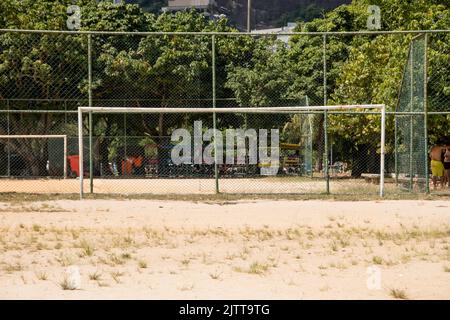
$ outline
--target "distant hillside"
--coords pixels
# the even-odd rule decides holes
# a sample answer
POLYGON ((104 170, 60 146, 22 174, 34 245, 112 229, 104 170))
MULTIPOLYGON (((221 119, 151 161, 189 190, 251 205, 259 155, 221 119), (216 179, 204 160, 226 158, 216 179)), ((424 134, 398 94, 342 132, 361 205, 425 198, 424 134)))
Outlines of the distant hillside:
MULTIPOLYGON (((279 0, 275 1, 271 0, 252 0, 253 11, 252 26, 259 29, 263 28, 284 26, 288 22, 294 22, 298 20, 308 21, 321 16, 322 12, 327 11, 343 4, 350 3, 352 0, 279 0)), ((222 13, 227 15, 232 24, 236 25, 239 29, 244 29, 247 23, 247 0, 216 0, 215 13, 222 13)), ((146 10, 151 12, 158 13, 162 7, 167 6, 168 0, 125 0, 129 3, 138 3, 146 10)))
MULTIPOLYGON (((327 11, 345 3, 350 3, 352 0, 279 0, 275 1, 271 0, 252 0, 253 13, 252 22, 252 27, 255 28, 279 27, 284 25, 288 22, 294 22, 298 20, 309 21, 317 17, 320 17, 323 11, 327 11)), ((233 8, 229 17, 232 22, 239 26, 246 26, 247 14, 247 0, 218 0, 217 5, 220 11, 220 7, 233 8)))

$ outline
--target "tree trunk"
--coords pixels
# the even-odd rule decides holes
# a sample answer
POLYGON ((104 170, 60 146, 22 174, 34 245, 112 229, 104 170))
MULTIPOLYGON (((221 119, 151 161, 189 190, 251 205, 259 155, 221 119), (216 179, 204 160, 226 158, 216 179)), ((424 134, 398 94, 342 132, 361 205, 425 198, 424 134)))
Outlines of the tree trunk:
POLYGON ((105 136, 101 141, 99 147, 99 151, 100 163, 102 167, 103 175, 105 175, 109 176, 113 174, 110 169, 109 164, 109 153, 108 148, 110 144, 110 139, 111 125, 107 118, 106 120, 106 125, 105 136))
POLYGON ((26 164, 29 169, 28 175, 29 174, 34 177, 41 177, 48 176, 47 166, 48 156, 48 147, 47 142, 45 139, 42 143, 40 142, 32 147, 28 145, 23 148, 11 148, 11 152, 16 153, 22 157, 26 164))
POLYGON ((317 138, 317 160, 315 166, 315 171, 320 173, 323 169, 324 151, 324 117, 322 114, 319 119, 318 129, 317 138))
MULTIPOLYGON (((10 154, 11 155, 17 154, 21 159, 13 160, 20 163, 11 163, 11 171, 21 171, 19 172, 12 172, 12 174, 17 175, 48 176, 49 173, 47 169, 48 153, 48 139, 36 139, 11 139, 5 140, 5 145, 9 146, 10 154), (20 170, 14 170, 15 167, 20 170)), ((38 116, 18 114, 11 114, 9 118, 9 132, 7 131, 6 126, 0 126, 0 134, 5 135, 9 134, 12 135, 18 134, 22 135, 43 134, 51 132, 52 123, 50 120, 50 115, 44 114, 38 116)))
POLYGON ((166 176, 170 175, 170 165, 169 167, 170 153, 169 147, 170 145, 170 138, 165 136, 164 119, 164 114, 161 113, 159 116, 158 133, 159 133, 158 140, 157 154, 158 162, 158 176, 166 176))
POLYGON ((361 173, 371 173, 378 174, 379 172, 380 160, 380 156, 377 152, 376 146, 369 144, 364 144, 362 145, 358 145, 352 152, 352 177, 357 178, 361 177, 361 173))

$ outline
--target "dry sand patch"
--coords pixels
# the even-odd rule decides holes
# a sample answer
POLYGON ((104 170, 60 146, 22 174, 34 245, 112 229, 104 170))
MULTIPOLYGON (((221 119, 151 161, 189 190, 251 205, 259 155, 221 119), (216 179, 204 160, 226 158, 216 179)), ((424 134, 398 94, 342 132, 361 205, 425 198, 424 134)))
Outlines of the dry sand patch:
POLYGON ((305 299, 313 298, 336 299, 359 298, 365 299, 408 298, 415 299, 450 298, 450 203, 446 201, 381 201, 359 202, 315 201, 276 201, 266 200, 199 203, 175 201, 126 200, 97 200, 75 201, 60 200, 47 202, 19 203, 0 203, 0 298, 48 298, 87 299, 91 298, 184 299, 305 299), (81 275, 81 290, 70 290, 64 282, 66 268, 78 265, 81 275), (375 265, 381 272, 382 286, 380 290, 368 290, 367 285, 367 269, 375 265))

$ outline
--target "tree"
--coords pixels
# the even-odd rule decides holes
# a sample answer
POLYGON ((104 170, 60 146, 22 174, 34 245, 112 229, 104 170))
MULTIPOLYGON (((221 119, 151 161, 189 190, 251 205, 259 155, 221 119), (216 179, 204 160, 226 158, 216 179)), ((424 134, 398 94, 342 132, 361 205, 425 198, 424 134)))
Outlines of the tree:
MULTIPOLYGON (((308 96, 311 105, 324 105, 323 36, 292 36, 288 47, 271 37, 236 35, 237 30, 229 26, 226 19, 210 20, 193 11, 156 15, 144 12, 136 5, 79 0, 82 11, 82 30, 113 31, 219 31, 232 33, 228 36, 216 36, 216 90, 221 106, 261 106, 298 105, 304 103, 304 97, 308 96)), ((113 106, 166 107, 212 106, 212 68, 211 37, 207 36, 143 35, 92 35, 93 93, 95 105, 113 106)), ((74 35, 5 33, 0 35, 0 104, 5 107, 6 99, 21 98, 23 102, 14 102, 9 107, 18 109, 71 108, 87 103, 88 91, 87 56, 87 35, 74 35)), ((369 35, 340 37, 328 36, 326 40, 327 82, 327 103, 385 103, 393 110, 396 100, 410 37, 404 36, 369 35)), ((366 29, 368 3, 381 6, 384 30, 422 29, 447 29, 450 22, 448 5, 443 1, 354 0, 352 4, 339 7, 319 19, 299 25, 297 31, 352 31, 366 29)), ((0 27, 9 28, 66 30, 67 7, 73 1, 65 0, 11 0, 0 2, 0 27)), ((192 120, 188 115, 137 115, 125 128, 123 119, 113 115, 95 117, 96 134, 101 135, 100 144, 101 154, 110 154, 111 143, 103 137, 125 130, 132 135, 149 135, 156 138, 160 145, 166 143, 169 130, 192 120)), ((354 155, 376 154, 377 148, 372 141, 381 132, 377 120, 371 115, 357 117, 330 117, 329 128, 331 137, 344 142, 335 150, 340 156, 357 163, 354 155)), ((450 95, 448 50, 449 46, 449 35, 430 37, 430 107, 437 111, 445 107, 450 95)), ((22 133, 55 133, 69 130, 57 116, 49 114, 27 116, 26 120, 20 115, 11 115, 11 128, 22 133)), ((11 143, 10 147, 26 159, 35 174, 44 174, 47 154, 44 143, 26 146, 26 142, 11 143), (31 163, 35 155, 40 153, 38 165, 31 163)), ((318 165, 320 169, 324 147, 323 117, 316 117, 316 148, 319 154, 318 165)), ((433 117, 430 121, 430 141, 435 141, 448 119, 433 117)), ((241 118, 219 117, 219 126, 228 127, 241 118)), ((356 175, 376 165, 353 168, 356 175)), ((1 123, 0 133, 6 133, 6 125, 1 123)), ((108 157, 101 159, 106 169, 108 157)), ((278 124, 273 116, 272 125, 278 124)), ((293 128, 297 119, 292 119, 293 128)))
POLYGON ((295 75, 291 71, 289 61, 287 57, 288 49, 283 42, 270 39, 266 37, 256 41, 252 54, 243 61, 248 61, 247 65, 235 66, 230 66, 227 76, 227 80, 225 87, 233 90, 237 101, 240 106, 251 107, 262 107, 286 105, 286 100, 288 92, 286 90, 295 79, 295 75))
MULTIPOLYGON (((381 36, 328 37, 327 46, 327 89, 330 104, 384 103, 394 111, 411 36, 381 36)), ((448 26, 448 11, 441 1, 395 1, 391 0, 369 1, 358 0, 347 6, 342 6, 328 13, 324 19, 319 19, 299 27, 306 31, 355 31, 364 29, 368 14, 366 10, 369 4, 380 5, 382 14, 382 26, 384 30, 439 29, 448 26)), ((344 140, 340 150, 336 150, 341 157, 347 157, 354 165, 352 173, 356 176, 363 172, 377 170, 377 163, 369 164, 368 159, 376 158, 377 146, 373 145, 374 137, 379 137, 380 130, 378 118, 369 115, 362 117, 336 116, 330 118, 329 128, 334 140, 344 140)), ((299 77, 297 88, 314 92, 314 84, 319 87, 321 73, 313 70, 320 70, 320 58, 311 54, 306 63, 298 64, 299 74, 313 75, 310 77, 299 77), (308 69, 311 65, 316 67, 308 69)), ((308 49, 315 46, 317 56, 321 49, 320 40, 313 37, 305 40, 294 38, 293 51, 300 54, 294 58, 299 61, 301 57, 308 57, 308 49), (304 40, 307 44, 302 46, 304 40)), ((388 151, 392 150, 393 140, 393 119, 388 118, 388 151)), ((445 55, 445 51, 440 48, 438 52, 445 55)), ((431 58, 434 50, 432 43, 431 48, 431 58)), ((432 57, 430 65, 434 64, 432 57)))
MULTIPOLYGON (((211 95, 211 61, 211 38, 206 36, 201 37, 195 36, 190 37, 167 35, 136 36, 110 37, 111 41, 103 40, 97 44, 99 54, 96 63, 96 74, 94 94, 96 99, 104 102, 113 99, 111 103, 123 101, 127 101, 127 106, 148 107, 197 107, 205 105, 199 102, 211 95)), ((151 136, 158 147, 159 165, 167 165, 169 137, 169 129, 177 127, 188 120, 186 115, 173 114, 167 115, 161 113, 156 115, 148 114, 133 117, 134 121, 127 122, 129 134, 140 136, 144 134, 151 136)), ((152 20, 148 30, 155 30, 167 32, 184 31, 201 31, 205 32, 230 30, 225 21, 211 21, 194 11, 172 13, 163 14, 152 20)), ((160 172, 166 169, 160 167, 160 172)))
MULTIPOLYGON (((321 36, 293 36, 290 43, 291 49, 289 53, 293 69, 296 74, 295 80, 292 84, 289 89, 291 96, 300 95, 307 96, 311 102, 311 105, 325 105, 324 86, 324 38, 321 36)), ((363 23, 363 18, 359 16, 359 12, 354 6, 343 5, 330 12, 322 19, 316 19, 308 23, 299 24, 296 31, 310 32, 343 31, 358 29, 363 23)), ((327 76, 326 80, 327 104, 336 85, 337 78, 340 73, 340 69, 348 57, 352 39, 351 37, 326 37, 326 53, 325 57, 327 64, 327 76)), ((324 115, 314 118, 314 147, 318 155, 315 166, 318 171, 322 170, 325 138, 324 133, 324 115)))
MULTIPOLYGON (((79 54, 83 49, 83 44, 79 36, 14 33, 2 33, 0 37, 0 103, 5 106, 5 99, 21 99, 11 101, 9 105, 10 109, 63 109, 62 99, 82 98, 82 94, 78 86, 82 76, 78 73, 86 64, 86 58, 79 54)), ((18 1, 14 0, 2 2, 2 23, 5 28, 40 29, 60 29, 65 26, 66 10, 69 1, 34 1, 28 0, 18 1)), ((13 114, 9 116, 10 135, 19 132, 23 134, 48 134, 62 129, 63 120, 52 114, 29 115, 13 114)), ((13 153, 20 154, 34 175, 46 175, 46 164, 48 157, 47 143, 43 140, 16 140, 10 139, 5 142, 13 153)), ((0 127, 1 134, 7 134, 7 126, 4 122, 0 127)))
MULTIPOLYGON (((385 103, 391 111, 395 108, 403 70, 412 36, 394 35, 366 36, 326 37, 327 84, 326 88, 328 104, 368 104, 385 103)), ((320 36, 292 36, 289 45, 289 49, 282 53, 290 59, 281 58, 275 54, 269 60, 260 55, 261 63, 233 69, 229 76, 229 86, 241 102, 261 105, 268 104, 269 98, 282 97, 296 99, 307 96, 313 105, 324 105, 323 42, 324 38, 320 36), (273 61, 283 61, 286 72, 281 74, 273 61), (270 90, 269 83, 279 83, 275 94, 270 90)), ((444 1, 405 1, 383 0, 377 1, 355 0, 352 4, 341 6, 326 14, 323 18, 299 24, 296 31, 313 32, 338 31, 357 31, 366 29, 368 15, 367 8, 369 4, 379 5, 381 9, 383 30, 446 29, 449 24, 449 10, 444 1)), ((378 146, 373 143, 380 133, 378 117, 373 115, 355 117, 343 116, 334 116, 329 118, 329 130, 330 138, 344 141, 334 151, 344 160, 350 160, 354 163, 353 174, 358 177, 362 172, 378 170, 377 162, 368 163, 367 158, 377 158, 378 146)), ((430 105, 441 105, 448 95, 448 45, 446 39, 435 39, 430 41, 430 71, 436 85, 429 89, 430 97, 430 105)), ((319 154, 323 154, 324 146, 323 117, 316 117, 316 148, 319 154)), ((388 151, 393 149, 393 121, 389 117, 388 130, 388 151)), ((317 169, 321 170, 322 158, 318 157, 317 169)), ((447 121, 441 117, 440 122, 447 121)))
MULTIPOLYGON (((387 104, 388 110, 394 111, 397 103, 397 99, 404 67, 406 63, 409 45, 413 36, 382 35, 375 37, 371 37, 362 42, 352 41, 348 59, 339 71, 331 102, 337 104, 380 103, 387 104)), ((383 28, 387 30, 444 29, 449 25, 449 9, 444 6, 442 1, 398 1, 385 0, 369 2, 381 6, 383 28)), ((332 134, 353 143, 354 164, 361 164, 353 169, 353 174, 358 175, 365 171, 377 171, 378 163, 372 163, 372 167, 367 160, 375 157, 373 140, 380 135, 379 118, 372 115, 363 117, 333 117, 331 123, 331 130, 332 134)), ((443 88, 448 81, 449 62, 445 63, 445 47, 431 41, 430 46, 430 73, 440 78, 439 85, 435 87, 430 87, 429 96, 433 102, 438 95, 444 92, 443 88), (442 72, 447 75, 447 80, 443 77, 436 75, 442 72)), ((393 118, 388 116, 387 131, 388 152, 392 151, 394 132, 393 118)), ((368 5, 369 1, 355 1, 353 5, 361 8, 361 15, 365 14, 362 10, 368 5)), ((435 126, 433 117, 429 124, 432 132, 435 126)))
MULTIPOLYGON (((87 83, 88 74, 87 51, 87 37, 83 35, 12 33, 5 33, 0 36, 0 99, 21 99, 10 103, 10 109, 45 109, 60 110, 66 108, 74 108, 78 105, 87 103, 88 90, 87 83)), ((1 14, 6 28, 28 29, 67 30, 67 7, 73 1, 63 0, 53 1, 39 0, 10 1, 2 5, 7 15, 1 14)), ((152 16, 144 13, 135 5, 114 5, 110 3, 102 3, 98 4, 94 1, 85 0, 78 2, 82 9, 82 25, 84 30, 147 31, 152 16)), ((42 113, 38 115, 11 114, 9 118, 10 133, 19 132, 23 134, 48 134, 60 132, 67 133, 68 127, 64 128, 63 118, 53 114, 42 113)), ((11 139, 6 142, 12 152, 18 153, 25 160, 33 175, 46 175, 46 164, 48 157, 47 142, 43 140, 37 141, 11 139)), ((5 124, 0 127, 1 134, 7 133, 7 125, 5 124)), ((0 100, 3 105, 6 100, 0 100)))

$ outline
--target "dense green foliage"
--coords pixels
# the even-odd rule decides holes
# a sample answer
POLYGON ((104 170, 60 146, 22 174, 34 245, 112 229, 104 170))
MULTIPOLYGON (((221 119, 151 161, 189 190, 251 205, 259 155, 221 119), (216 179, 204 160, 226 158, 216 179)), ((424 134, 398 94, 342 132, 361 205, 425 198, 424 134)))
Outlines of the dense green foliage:
MULTIPOLYGON (((382 35, 378 36, 328 36, 326 45, 327 75, 327 104, 371 104, 382 103, 387 105, 389 111, 394 111, 397 105, 397 99, 412 35, 382 35)), ((376 4, 381 7, 382 17, 382 30, 403 30, 446 29, 450 26, 450 11, 446 1, 400 1, 388 0, 374 1, 356 0, 350 5, 344 5, 330 12, 323 18, 299 25, 298 31, 313 32, 336 31, 357 31, 366 29, 367 9, 368 4, 376 4)), ((277 94, 293 98, 306 94, 315 105, 325 103, 323 88, 323 38, 319 36, 296 36, 291 39, 289 49, 287 53, 282 50, 275 52, 271 58, 271 63, 262 62, 260 66, 247 68, 247 78, 244 82, 243 70, 238 70, 241 83, 259 83, 254 74, 261 75, 259 81, 266 82, 266 74, 274 70, 271 75, 275 77, 279 70, 273 67, 277 61, 285 65, 285 79, 295 79, 287 84, 284 91, 277 94), (286 62, 286 53, 289 58, 286 62)), ((371 115, 357 117, 341 116, 330 117, 329 128, 335 141, 342 141, 342 157, 361 154, 361 149, 367 150, 367 144, 373 144, 380 132, 378 116, 371 115)), ((450 64, 448 58, 450 39, 449 34, 430 37, 429 48, 429 106, 431 111, 449 111, 449 87, 450 64)), ((434 143, 439 139, 450 135, 449 116, 431 116, 429 120, 430 143, 434 143)), ((249 100, 262 99, 267 90, 260 86, 248 88, 249 100)), ((388 138, 394 136, 393 117, 388 117, 388 138)), ((322 122, 319 120, 316 141, 319 145, 322 140, 322 122)), ((391 151, 394 142, 390 139, 388 147, 391 151)), ((243 84, 240 89, 245 89, 248 84, 243 84)), ((320 144, 317 149, 322 150, 320 144)))
MULTIPOLYGON (((411 39, 410 35, 372 35, 368 36, 330 36, 326 39, 327 83, 324 97, 323 50, 323 36, 292 36, 288 45, 272 37, 224 36, 217 37, 216 85, 219 101, 231 98, 224 106, 272 106, 304 103, 306 95, 311 105, 363 103, 385 103, 392 111, 396 107, 398 93, 411 39)), ((199 100, 210 106, 212 95, 212 67, 211 36, 119 36, 103 35, 92 37, 93 91, 94 100, 105 105, 112 99, 126 101, 128 106, 184 107, 199 106, 199 100)), ((45 104, 27 102, 26 108, 64 108, 58 99, 77 99, 79 103, 86 103, 88 90, 87 57, 87 35, 50 35, 5 33, 0 35, 0 103, 5 98, 45 99, 45 104)), ((336 31, 357 31, 366 29, 368 3, 381 6, 383 30, 447 29, 450 24, 450 11, 447 1, 367 0, 354 0, 352 4, 340 6, 323 17, 297 26, 299 31, 311 32, 336 31)), ((224 19, 212 21, 193 11, 156 15, 143 11, 138 5, 126 4, 116 5, 88 0, 78 0, 82 10, 81 30, 112 31, 208 31, 238 32, 224 19)), ((69 0, 10 0, 0 2, 0 28, 41 29, 66 30, 67 6, 73 2, 69 0)), ((372 154, 377 151, 367 147, 380 133, 379 123, 374 115, 356 117, 330 117, 328 125, 333 139, 340 142, 337 153, 341 152, 341 157, 350 157, 363 149, 372 154)), ((430 81, 429 90, 430 108, 437 111, 449 111, 450 95, 449 34, 430 37, 429 63, 430 81)), ((161 115, 158 119, 147 116, 146 121, 135 121, 130 133, 162 136, 187 118, 181 116, 168 118, 161 115), (152 120, 159 124, 152 127, 145 125, 152 120)), ((43 115, 37 123, 35 118, 27 123, 21 118, 12 119, 13 124, 26 132, 49 132, 60 129, 61 123, 52 120, 51 115, 43 115)), ((430 143, 450 133, 449 116, 430 117, 430 143)), ((123 126, 113 116, 97 119, 99 127, 109 135, 123 126)), ((315 121, 316 150, 323 151, 323 117, 317 117, 315 121)), ((296 117, 285 129, 297 131, 302 124, 296 117)), ((388 137, 393 137, 392 118, 389 118, 388 137)), ((284 132, 284 136, 293 136, 291 132, 284 132)), ((221 126, 231 125, 222 121, 221 126)), ((25 107, 17 103, 16 108, 25 107)), ((392 139, 387 142, 392 147, 392 139)))

